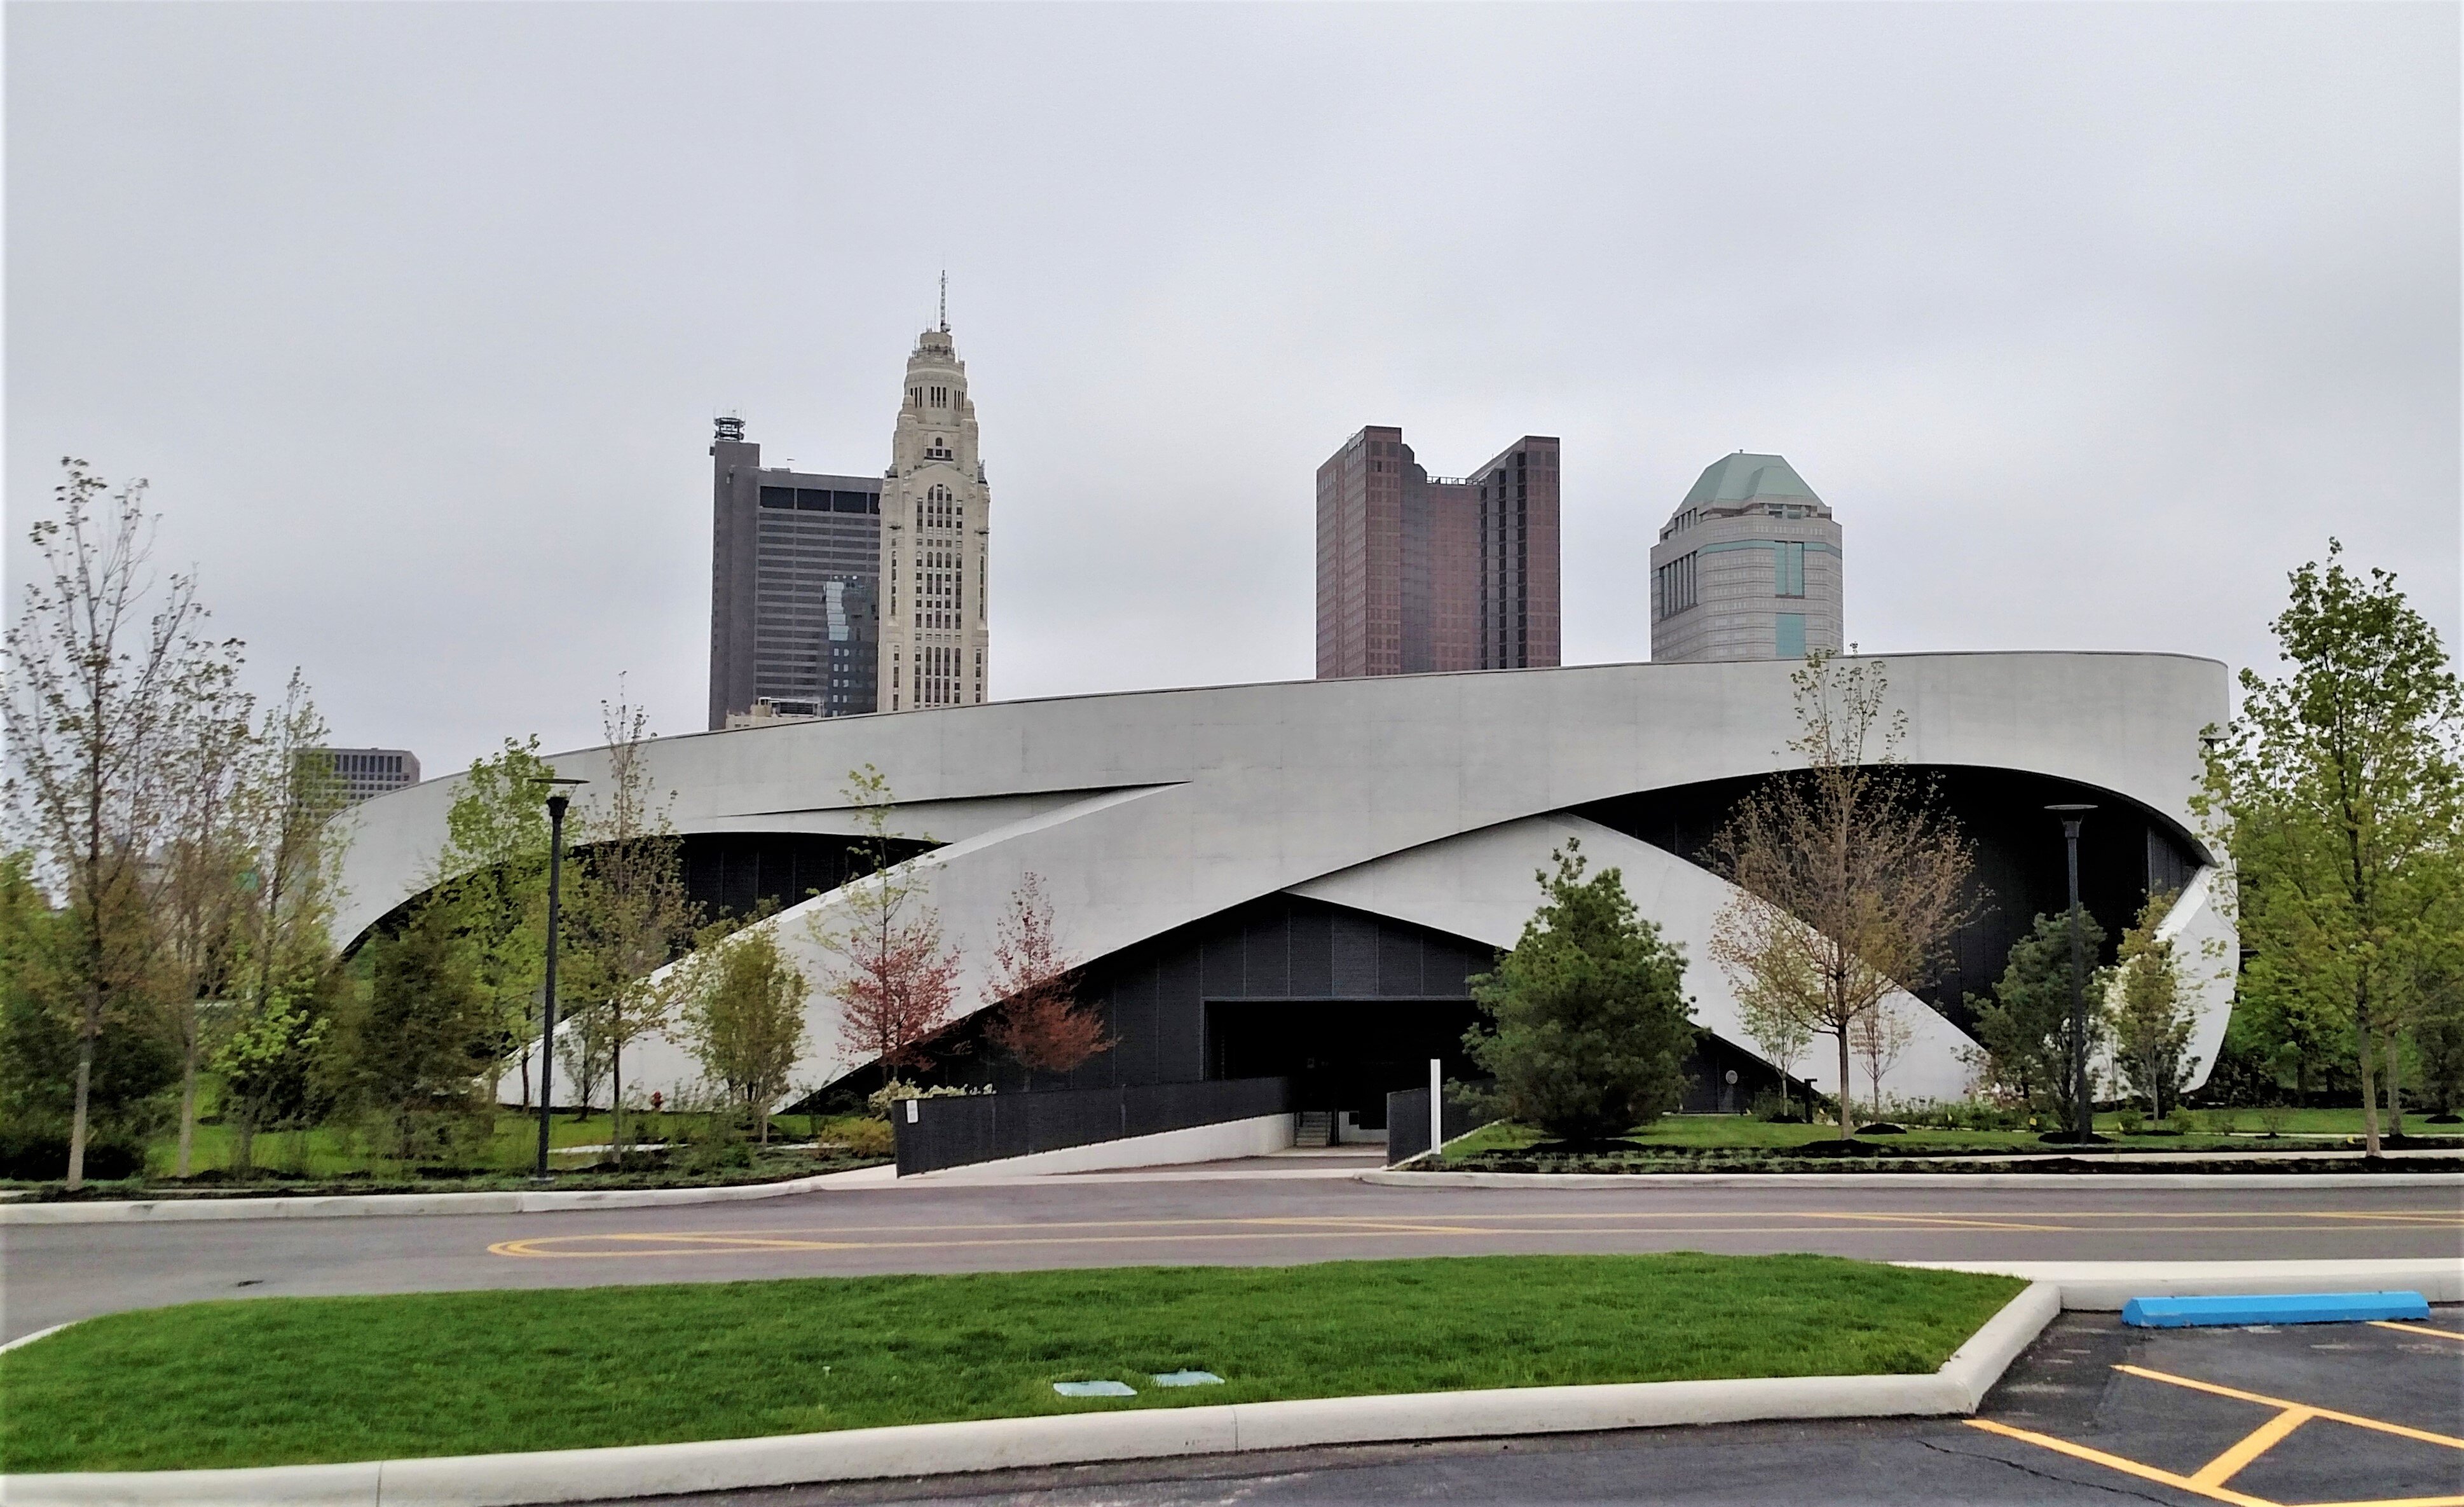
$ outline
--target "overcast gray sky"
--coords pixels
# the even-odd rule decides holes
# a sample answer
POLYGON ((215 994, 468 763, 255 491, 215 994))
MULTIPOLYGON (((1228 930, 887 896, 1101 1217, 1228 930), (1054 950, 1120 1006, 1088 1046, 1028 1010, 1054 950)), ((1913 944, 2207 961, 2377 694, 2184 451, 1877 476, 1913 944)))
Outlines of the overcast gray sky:
POLYGON ((2393 567, 2453 645, 2458 628, 2458 10, 2453 6, 964 7, 11 5, 7 11, 7 476, 12 586, 63 453, 155 484, 165 563, 196 565, 224 630, 247 637, 265 683, 303 665, 342 742, 409 745, 443 774, 514 732, 584 745, 623 672, 662 732, 697 730, 706 698, 711 415, 739 410, 769 462, 862 473, 884 465, 906 357, 945 262, 994 491, 993 691, 1001 698, 1311 674, 1313 467, 1363 423, 1398 423, 1432 470, 1462 473, 1525 432, 1563 436, 1566 661, 1647 658, 1647 545, 1698 471, 1734 448, 1781 452, 1836 509, 1848 540, 1847 633, 1866 650, 2149 648, 2266 663, 2285 571, 2340 533, 2358 561, 2393 567))

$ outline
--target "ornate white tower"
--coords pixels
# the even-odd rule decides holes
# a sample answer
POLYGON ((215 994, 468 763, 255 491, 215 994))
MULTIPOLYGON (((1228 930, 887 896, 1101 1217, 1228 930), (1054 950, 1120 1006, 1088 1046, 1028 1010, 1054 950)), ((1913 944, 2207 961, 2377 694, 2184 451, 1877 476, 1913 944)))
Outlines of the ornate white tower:
POLYGON ((966 388, 965 365, 955 356, 944 302, 940 325, 920 335, 908 364, 905 388, 881 499, 881 606, 877 707, 886 711, 981 703, 986 699, 988 642, 985 599, 990 495, 978 451, 978 422, 966 388))

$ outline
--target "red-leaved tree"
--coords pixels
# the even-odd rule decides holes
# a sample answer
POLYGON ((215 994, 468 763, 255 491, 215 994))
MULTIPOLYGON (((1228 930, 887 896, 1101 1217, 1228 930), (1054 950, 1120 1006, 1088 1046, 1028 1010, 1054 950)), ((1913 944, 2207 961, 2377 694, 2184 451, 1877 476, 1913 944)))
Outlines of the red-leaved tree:
POLYGON ((1066 1075, 1111 1046, 1099 1012, 1075 999, 1075 967, 1056 942, 1052 909, 1037 875, 1024 874, 998 928, 993 956, 993 976, 982 991, 985 1004, 1000 1007, 987 1032, 993 1043, 1029 1070, 1066 1075))
POLYGON ((914 860, 893 864, 891 823, 896 805, 885 776, 870 765, 850 773, 845 792, 867 836, 859 851, 873 865, 871 873, 847 884, 847 904, 832 919, 816 916, 809 932, 816 943, 837 960, 829 993, 840 1003, 847 1044, 891 1073, 923 1065, 925 1043, 949 1023, 960 961, 956 949, 945 946, 937 912, 927 896, 914 860))

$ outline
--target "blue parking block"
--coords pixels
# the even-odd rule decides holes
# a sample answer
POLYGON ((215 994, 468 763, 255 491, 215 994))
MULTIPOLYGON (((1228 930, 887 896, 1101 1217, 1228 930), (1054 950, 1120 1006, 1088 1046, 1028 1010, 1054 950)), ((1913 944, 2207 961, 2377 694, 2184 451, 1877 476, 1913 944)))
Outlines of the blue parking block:
POLYGON ((2431 1315, 2425 1296, 2415 1292, 2340 1293, 2133 1298, 2123 1308, 2123 1322, 2141 1327, 2225 1326, 2363 1321, 2377 1319, 2427 1319, 2431 1315))

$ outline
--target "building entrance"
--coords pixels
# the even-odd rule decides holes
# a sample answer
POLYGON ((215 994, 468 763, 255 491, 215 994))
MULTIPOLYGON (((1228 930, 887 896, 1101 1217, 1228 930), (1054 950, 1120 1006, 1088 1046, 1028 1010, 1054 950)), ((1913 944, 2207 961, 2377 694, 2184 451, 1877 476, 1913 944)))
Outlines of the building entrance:
POLYGON ((1287 1076, 1294 1080, 1294 1103, 1303 1113, 1348 1114, 1356 1128, 1375 1130, 1385 1126, 1384 1096, 1389 1092, 1426 1086, 1429 1059, 1440 1058, 1449 1079, 1477 1075, 1463 1050, 1463 1034, 1482 1017, 1470 1000, 1208 1001, 1206 1007, 1209 1078, 1287 1076))

